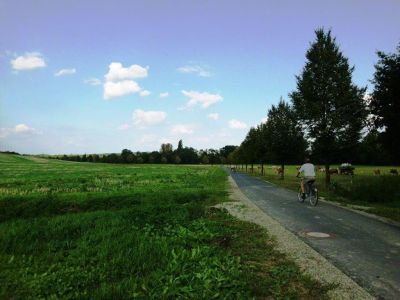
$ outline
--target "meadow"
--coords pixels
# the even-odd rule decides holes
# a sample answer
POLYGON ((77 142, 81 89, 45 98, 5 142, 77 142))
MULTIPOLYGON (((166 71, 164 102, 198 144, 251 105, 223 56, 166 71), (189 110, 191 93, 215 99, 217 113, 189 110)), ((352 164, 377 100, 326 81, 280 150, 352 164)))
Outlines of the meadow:
MULTIPOLYGON (((400 172, 400 167, 380 166, 361 166, 355 165, 354 176, 333 174, 331 176, 331 185, 326 188, 325 181, 325 173, 318 171, 317 173, 316 184, 319 190, 319 194, 327 200, 336 201, 348 206, 397 221, 400 221, 400 176, 390 175, 390 169, 396 169, 400 172), (374 170, 380 170, 381 175, 374 175, 374 170)), ((260 165, 254 165, 253 172, 248 164, 247 173, 251 175, 257 176, 267 181, 298 192, 300 179, 296 177, 298 165, 289 165, 285 166, 285 176, 282 181, 278 175, 276 170, 277 166, 269 165, 264 166, 265 174, 261 177, 261 169, 260 165)), ((246 168, 239 165, 238 171, 246 172, 246 168)), ((332 169, 338 168, 338 165, 332 165, 332 169)))
POLYGON ((255 224, 242 222, 230 216, 224 211, 211 207, 215 204, 228 200, 226 173, 222 168, 203 166, 137 165, 121 165, 85 163, 51 160, 36 157, 0 154, 0 299, 253 299, 324 299, 330 287, 322 286, 301 273, 296 265, 274 249, 274 241, 267 233, 255 224))

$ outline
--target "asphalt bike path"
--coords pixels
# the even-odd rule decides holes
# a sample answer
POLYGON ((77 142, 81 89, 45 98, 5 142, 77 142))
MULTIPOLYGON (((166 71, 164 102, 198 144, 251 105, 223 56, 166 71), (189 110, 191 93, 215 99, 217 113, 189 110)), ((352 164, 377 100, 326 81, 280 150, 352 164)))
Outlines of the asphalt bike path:
POLYGON ((307 198, 302 204, 297 199, 297 193, 274 185, 257 178, 241 173, 230 172, 232 177, 242 192, 263 211, 282 224, 285 228, 294 233, 332 263, 378 299, 400 299, 400 228, 324 202, 319 202, 316 207, 311 206, 307 198))

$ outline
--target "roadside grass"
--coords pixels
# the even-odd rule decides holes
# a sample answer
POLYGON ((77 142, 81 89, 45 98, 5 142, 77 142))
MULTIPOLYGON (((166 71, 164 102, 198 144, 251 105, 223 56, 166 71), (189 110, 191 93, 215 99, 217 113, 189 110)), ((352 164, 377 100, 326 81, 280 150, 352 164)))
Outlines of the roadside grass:
MULTIPOLYGON (((391 219, 396 221, 400 221, 400 176, 389 175, 390 169, 394 168, 400 171, 400 167, 378 166, 355 166, 355 176, 331 174, 331 185, 326 188, 325 181, 325 174, 321 172, 317 172, 316 182, 320 196, 324 197, 327 200, 339 202, 350 207, 391 219), (376 169, 380 170, 382 175, 373 175, 376 169)), ((296 178, 297 170, 295 165, 289 165, 285 166, 285 177, 283 181, 278 176, 274 166, 269 165, 265 166, 265 173, 262 177, 259 165, 254 165, 253 173, 248 165, 247 173, 261 178, 272 183, 294 191, 298 191, 300 179, 296 178)), ((239 171, 246 172, 245 168, 239 168, 239 171)), ((333 169, 339 166, 332 166, 333 169)))
POLYGON ((39 298, 56 299, 165 299, 311 299, 324 299, 330 287, 321 285, 302 274, 296 265, 274 249, 274 243, 265 230, 251 223, 242 222, 230 216, 224 211, 209 206, 228 200, 226 189, 226 174, 222 169, 215 167, 152 165, 121 165, 77 163, 0 154, 0 299, 35 299, 39 298))

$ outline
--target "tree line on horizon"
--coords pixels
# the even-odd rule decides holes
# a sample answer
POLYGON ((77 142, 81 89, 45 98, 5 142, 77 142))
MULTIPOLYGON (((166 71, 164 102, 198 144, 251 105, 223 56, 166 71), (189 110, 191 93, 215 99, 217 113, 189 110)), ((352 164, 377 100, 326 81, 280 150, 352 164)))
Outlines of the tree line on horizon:
POLYGON ((267 121, 249 130, 243 142, 233 153, 233 162, 237 164, 260 164, 263 172, 263 164, 272 162, 280 164, 280 173, 283 180, 285 164, 302 162, 306 156, 311 157, 313 162, 324 165, 326 185, 330 183, 330 164, 345 162, 357 164, 400 164, 400 43, 397 48, 397 53, 389 54, 379 51, 373 80, 374 90, 371 95, 366 94, 367 88, 356 86, 351 79, 355 67, 350 67, 348 60, 340 50, 330 30, 316 29, 316 38, 306 53, 306 63, 300 75, 296 76, 297 88, 289 94, 290 104, 281 98, 277 105, 273 105, 268 111, 267 121))
POLYGON ((58 159, 71 161, 86 162, 119 163, 131 163, 174 164, 221 164, 232 163, 232 153, 238 146, 229 145, 225 146, 218 150, 214 149, 197 150, 191 147, 184 147, 182 140, 180 140, 176 149, 173 149, 173 145, 170 143, 162 143, 159 151, 145 152, 134 152, 128 149, 123 149, 121 153, 99 154, 67 155, 61 155, 45 156, 48 158, 58 159))

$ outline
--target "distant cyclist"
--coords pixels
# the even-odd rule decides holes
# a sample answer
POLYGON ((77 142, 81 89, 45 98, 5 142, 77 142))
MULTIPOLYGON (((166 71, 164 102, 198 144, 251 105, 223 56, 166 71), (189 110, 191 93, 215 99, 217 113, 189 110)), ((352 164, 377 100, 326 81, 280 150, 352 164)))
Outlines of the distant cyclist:
POLYGON ((299 169, 296 177, 300 177, 298 176, 302 173, 304 174, 303 178, 301 182, 301 186, 302 198, 305 199, 305 189, 304 187, 305 183, 309 182, 310 181, 315 181, 316 174, 315 171, 315 167, 311 162, 310 164, 310 160, 307 156, 307 158, 305 158, 305 162, 299 169))

